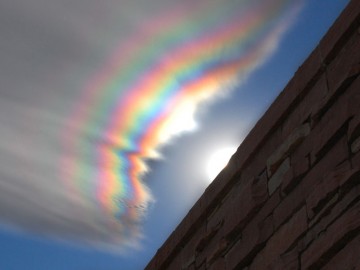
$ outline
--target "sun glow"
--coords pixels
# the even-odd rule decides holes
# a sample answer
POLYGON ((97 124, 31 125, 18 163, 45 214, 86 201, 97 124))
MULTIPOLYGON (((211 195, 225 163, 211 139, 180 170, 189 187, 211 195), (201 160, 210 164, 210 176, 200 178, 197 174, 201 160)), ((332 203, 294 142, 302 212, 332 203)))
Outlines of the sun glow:
POLYGON ((237 148, 235 147, 227 147, 219 150, 215 152, 211 155, 207 165, 206 171, 210 182, 211 181, 212 181, 222 169, 226 167, 231 157, 235 152, 237 148))

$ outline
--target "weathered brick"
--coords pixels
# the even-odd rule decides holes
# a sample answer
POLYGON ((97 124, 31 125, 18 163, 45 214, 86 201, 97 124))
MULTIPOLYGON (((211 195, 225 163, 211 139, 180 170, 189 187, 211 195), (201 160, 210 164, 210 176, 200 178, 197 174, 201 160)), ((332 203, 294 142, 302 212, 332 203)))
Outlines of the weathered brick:
POLYGON ((353 141, 351 145, 351 152, 354 153, 358 152, 360 149, 360 137, 359 137, 353 141))
POLYGON ((187 269, 195 267, 195 254, 194 254, 189 258, 187 258, 187 260, 182 259, 182 264, 181 269, 187 269))
POLYGON ((256 155, 254 155, 249 159, 247 165, 242 168, 241 173, 243 178, 247 179, 255 177, 261 174, 266 166, 266 161, 269 156, 276 150, 277 145, 281 144, 282 140, 281 135, 281 129, 277 129, 270 133, 260 148, 256 149, 256 155))
POLYGON ((325 74, 322 73, 315 83, 304 95, 305 95, 302 101, 298 105, 287 117, 284 121, 281 128, 282 139, 286 139, 296 128, 304 124, 309 122, 310 117, 314 112, 318 106, 318 105, 325 97, 327 93, 327 82, 325 74))
POLYGON ((158 268, 161 269, 174 270, 178 270, 180 267, 180 270, 182 265, 181 256, 174 256, 176 257, 172 257, 171 260, 170 264, 165 268, 158 268))
POLYGON ((337 190, 342 183, 343 179, 348 179, 353 173, 351 169, 351 163, 346 161, 339 165, 333 170, 322 177, 321 180, 314 185, 310 193, 306 199, 306 203, 308 211, 309 218, 312 218, 317 212, 321 210, 321 205, 319 204, 324 204, 328 198, 332 194, 337 191, 337 190))
POLYGON ((274 211, 274 219, 275 229, 279 226, 289 218, 291 214, 303 204, 305 203, 305 199, 307 195, 312 188, 313 185, 320 181, 323 176, 327 171, 335 166, 345 160, 348 154, 347 143, 346 138, 344 138, 339 141, 336 144, 310 171, 301 181, 299 184, 291 193, 287 195, 274 211))
POLYGON ((264 269, 271 264, 295 242, 307 229, 307 219, 306 208, 304 207, 295 213, 289 221, 285 224, 270 238, 266 244, 265 248, 261 252, 262 256, 256 256, 254 260, 251 265, 250 269, 264 269))
POLYGON ((244 226, 253 216, 261 205, 265 202, 268 197, 267 192, 267 187, 265 179, 253 179, 252 181, 239 186, 239 188, 232 190, 233 197, 226 206, 226 210, 225 212, 227 217, 224 221, 224 227, 222 231, 224 235, 231 233, 234 229, 238 229, 244 226))
POLYGON ((214 261, 211 265, 206 268, 209 270, 226 270, 226 263, 224 258, 222 257, 218 257, 216 261, 214 261))
MULTIPOLYGON (((227 262, 227 269, 233 269, 237 267, 244 267, 251 262, 252 259, 256 254, 262 247, 272 234, 274 229, 273 223, 273 219, 271 214, 273 210, 280 201, 279 191, 276 191, 270 198, 264 206, 259 210, 257 214, 253 219, 241 232, 241 237, 235 244, 226 256, 227 262)), ((230 235, 230 239, 234 237, 230 235)))
POLYGON ((228 247, 229 246, 229 242, 226 239, 222 238, 220 240, 216 241, 212 241, 212 244, 209 245, 209 248, 207 252, 207 257, 206 262, 208 268, 211 265, 217 260, 223 256, 225 251, 228 247))
POLYGON ((266 169, 264 169, 253 181, 251 188, 251 191, 252 197, 256 205, 260 205, 261 204, 268 199, 267 188, 268 190, 267 184, 268 186, 268 179, 266 171, 266 169))
POLYGON ((358 76, 358 72, 357 67, 359 63, 360 59, 360 54, 359 50, 360 44, 360 36, 356 32, 352 35, 336 57, 327 67, 328 80, 329 92, 330 95, 334 93, 340 89, 338 88, 343 88, 347 86, 354 77, 358 76))
MULTIPOLYGON (((348 103, 347 110, 349 115, 354 116, 352 120, 354 124, 359 124, 360 119, 359 121, 360 114, 359 109, 360 97, 360 93, 358 90, 360 86, 360 74, 359 74, 349 87, 347 91, 348 93, 349 91, 348 99, 348 103)), ((360 136, 360 130, 356 131, 358 132, 352 135, 359 136, 360 136)), ((359 72, 360 70, 360 62, 359 64, 359 72)), ((355 126, 357 128, 355 129, 359 129, 360 128, 355 126)), ((350 131, 350 127, 349 125, 349 129, 350 131)))
POLYGON ((263 206, 257 213, 254 219, 261 221, 265 220, 269 215, 273 215, 272 214, 278 205, 280 204, 281 200, 280 194, 280 190, 276 190, 267 201, 263 206))
POLYGON ((259 225, 255 222, 253 222, 244 229, 242 233, 242 237, 240 238, 226 255, 227 269, 237 269, 242 268, 249 264, 253 257, 258 251, 262 244, 259 240, 260 236, 260 232, 259 225))
MULTIPOLYGON (((292 168, 296 169, 294 168, 299 165, 297 164, 303 163, 305 158, 308 160, 308 164, 309 166, 314 163, 310 161, 311 153, 313 152, 314 144, 315 137, 317 136, 316 131, 311 131, 310 133, 304 140, 301 144, 301 146, 296 149, 295 150, 290 156, 291 158, 291 162, 295 167, 292 168)), ((295 177, 297 177, 301 174, 296 174, 295 175, 296 171, 294 171, 295 177)))
POLYGON ((297 249, 297 247, 296 247, 292 249, 292 250, 282 254, 275 259, 275 261, 266 269, 273 270, 283 269, 290 270, 296 270, 300 269, 299 257, 299 253, 297 249))
POLYGON ((347 133, 347 125, 351 118, 351 116, 345 108, 347 107, 348 103, 348 96, 341 96, 332 106, 325 114, 318 124, 314 129, 313 133, 317 135, 313 139, 313 145, 314 147, 312 153, 313 160, 315 161, 321 158, 332 146, 336 141, 347 133))
POLYGON ((360 186, 355 187, 348 193, 343 197, 338 193, 333 196, 333 197, 324 208, 322 212, 318 214, 316 218, 312 220, 309 224, 310 229, 307 234, 302 244, 306 247, 314 240, 318 238, 321 234, 331 224, 354 203, 360 198, 360 186))
POLYGON ((360 202, 356 204, 344 214, 340 217, 323 232, 304 252, 301 256, 301 265, 302 269, 318 269, 324 265, 352 239, 360 233, 360 221, 359 217, 360 213, 360 202))
POLYGON ((325 36, 321 40, 319 45, 320 53, 322 57, 324 63, 327 64, 337 55, 343 44, 351 34, 353 32, 355 32, 358 26, 360 5, 359 1, 350 1, 348 5, 335 22, 331 27, 325 36))
POLYGON ((281 185, 281 191, 282 195, 285 195, 290 193, 300 182, 302 177, 309 171, 310 167, 310 165, 309 156, 306 156, 301 159, 299 157, 295 159, 294 159, 292 155, 290 158, 291 162, 291 166, 289 171, 285 173, 281 185))
POLYGON ((295 88, 297 89, 293 91, 299 94, 304 95, 306 90, 313 88, 319 77, 323 71, 323 66, 321 53, 319 47, 316 47, 309 56, 304 62, 298 69, 295 73, 293 79, 295 88))
POLYGON ((359 269, 360 265, 360 236, 358 236, 344 247, 340 252, 329 261, 322 269, 326 270, 339 269, 359 269))
MULTIPOLYGON (((349 142, 351 143, 357 138, 360 136, 360 112, 353 117, 349 123, 348 134, 349 142)), ((354 101, 357 106, 360 102, 360 98, 359 98, 354 101)), ((360 82, 360 79, 359 80, 360 82)))
POLYGON ((270 177, 275 173, 277 169, 284 160, 286 159, 290 152, 292 152, 303 140, 310 132, 310 125, 308 124, 304 124, 293 131, 286 139, 267 160, 267 164, 268 176, 270 177))
POLYGON ((264 220, 259 222, 259 238, 258 242, 261 243, 262 243, 268 240, 273 233, 274 231, 273 221, 273 217, 274 216, 270 215, 264 220))
MULTIPOLYGON (((360 84, 360 76, 358 75, 356 76, 348 75, 338 88, 332 90, 328 92, 321 102, 316 105, 313 110, 312 115, 312 121, 313 125, 320 121, 320 126, 323 122, 323 126, 329 124, 330 124, 329 128, 336 128, 336 125, 339 126, 339 123, 344 122, 358 113, 358 105, 360 101, 360 95, 358 91, 360 84), (327 121, 329 119, 333 121, 336 120, 333 124, 327 121), (322 120, 322 117, 327 118, 326 120, 322 120), (337 110, 338 114, 335 114, 337 110), (333 119, 333 117, 337 117, 333 119)), ((342 68, 341 66, 338 68, 342 68)), ((359 70, 360 72, 360 65, 359 70)))
MULTIPOLYGON (((308 215, 311 220, 309 222, 309 227, 313 227, 313 225, 319 223, 319 220, 322 221, 322 217, 323 218, 330 214, 332 209, 336 203, 338 203, 340 196, 340 192, 338 192, 328 197, 331 197, 326 201, 324 206, 322 206, 322 209, 315 215, 313 212, 311 213, 310 214, 308 209, 308 215)), ((321 226, 324 227, 328 226, 327 225, 327 223, 325 222, 321 222, 321 226)), ((315 228, 314 231, 318 231, 317 232, 321 231, 321 229, 315 228)))
POLYGON ((204 229, 206 227, 206 232, 202 234, 198 234, 196 238, 197 241, 193 243, 189 242, 189 244, 192 248, 193 246, 197 252, 202 252, 209 243, 215 236, 220 229, 223 223, 223 221, 220 221, 219 223, 214 226, 210 227, 207 226, 207 224, 205 224, 203 225, 204 229), (192 244, 195 244, 195 246, 190 245, 192 244))
POLYGON ((281 185, 281 194, 284 196, 285 193, 289 193, 291 189, 295 186, 296 183, 295 182, 296 178, 294 176, 293 169, 291 166, 290 169, 286 172, 285 173, 282 178, 281 185))
POLYGON ((269 180, 268 183, 268 190, 270 195, 279 187, 282 182, 283 179, 285 174, 289 171, 290 167, 290 158, 286 158, 278 168, 276 171, 269 180))
POLYGON ((358 166, 359 163, 360 165, 360 152, 358 152, 354 154, 351 158, 351 162, 353 166, 358 166))
POLYGON ((304 204, 304 193, 305 195, 304 188, 306 188, 302 186, 295 189, 295 190, 282 200, 282 201, 275 209, 273 215, 274 219, 274 223, 275 229, 276 229, 290 217, 294 211, 295 211, 304 204))
POLYGON ((181 252, 182 264, 185 265, 189 265, 193 263, 194 263, 196 258, 199 260, 200 256, 198 255, 200 252, 197 248, 199 243, 206 235, 206 224, 202 224, 194 233, 187 243, 186 244, 186 248, 182 248, 181 252))

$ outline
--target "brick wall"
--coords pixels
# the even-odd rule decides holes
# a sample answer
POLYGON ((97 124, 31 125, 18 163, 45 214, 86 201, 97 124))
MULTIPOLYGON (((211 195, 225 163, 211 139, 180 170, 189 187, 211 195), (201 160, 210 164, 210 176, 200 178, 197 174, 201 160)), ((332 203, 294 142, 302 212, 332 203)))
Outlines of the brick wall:
POLYGON ((353 0, 302 66, 298 70, 287 86, 252 130, 231 159, 227 168, 223 170, 208 188, 152 259, 146 269, 150 270, 173 269, 227 269, 360 269, 360 45, 360 0, 353 0))

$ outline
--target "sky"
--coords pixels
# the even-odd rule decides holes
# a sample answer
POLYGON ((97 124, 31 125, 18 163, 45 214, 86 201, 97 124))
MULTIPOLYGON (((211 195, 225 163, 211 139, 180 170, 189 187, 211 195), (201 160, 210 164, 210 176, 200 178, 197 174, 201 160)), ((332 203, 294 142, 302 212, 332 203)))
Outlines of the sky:
POLYGON ((0 6, 0 269, 9 270, 27 269, 42 270, 88 270, 143 269, 213 179, 206 172, 210 156, 218 150, 239 145, 256 122, 270 105, 349 1, 309 0, 201 0, 197 1, 153 0, 108 0, 104 1, 2 0, 0 6))

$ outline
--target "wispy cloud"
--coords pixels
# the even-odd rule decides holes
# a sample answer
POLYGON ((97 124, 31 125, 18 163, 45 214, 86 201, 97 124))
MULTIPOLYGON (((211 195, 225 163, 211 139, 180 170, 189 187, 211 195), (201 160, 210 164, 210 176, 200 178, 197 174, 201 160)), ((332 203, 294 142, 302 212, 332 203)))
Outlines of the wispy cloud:
POLYGON ((5 0, 2 4, 0 20, 2 39, 0 46, 1 71, 0 106, 0 217, 4 222, 29 231, 114 249, 124 246, 136 246, 141 234, 141 223, 152 197, 142 178, 147 169, 146 159, 159 157, 158 148, 183 132, 193 130, 197 125, 194 116, 199 105, 228 94, 271 55, 300 7, 301 1, 267 0, 249 1, 219 0, 183 1, 152 1, 151 5, 145 1, 87 1, 86 5, 80 1, 5 0))

